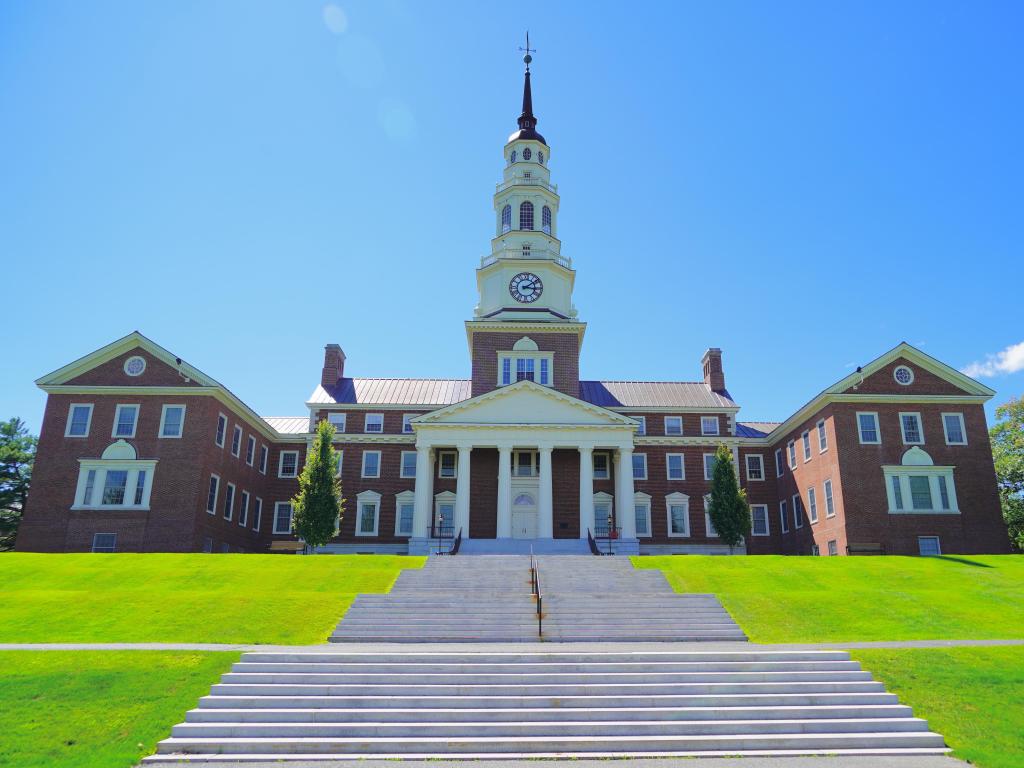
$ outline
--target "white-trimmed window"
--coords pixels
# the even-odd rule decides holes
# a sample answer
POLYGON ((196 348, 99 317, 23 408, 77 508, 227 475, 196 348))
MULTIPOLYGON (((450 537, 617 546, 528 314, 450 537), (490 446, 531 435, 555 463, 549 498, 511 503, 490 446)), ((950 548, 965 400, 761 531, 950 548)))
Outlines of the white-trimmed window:
POLYGON ((236 486, 230 482, 226 484, 223 511, 223 515, 224 519, 230 521, 233 516, 233 509, 236 486))
POLYGON ((666 454, 666 471, 668 480, 685 480, 685 467, 684 454, 674 453, 666 454))
POLYGON ((140 406, 137 404, 118 404, 115 410, 115 414, 112 432, 112 437, 119 438, 133 438, 135 437, 140 406))
POLYGON ((808 518, 811 524, 814 524, 818 522, 816 491, 814 487, 807 488, 808 508, 808 518))
POLYGON ((347 414, 343 412, 328 412, 327 419, 330 424, 335 427, 336 433, 344 433, 346 429, 347 414))
POLYGON ((859 441, 862 444, 881 444, 881 438, 877 412, 857 412, 856 416, 858 425, 859 441))
POLYGON ((803 452, 803 459, 805 463, 811 461, 811 444, 809 431, 804 431, 801 436, 803 452))
MULTIPOLYGON (((433 535, 438 536, 455 535, 455 523, 454 518, 456 495, 448 490, 435 495, 434 504, 433 535)), ((529 496, 529 494, 520 494, 520 496, 529 496)), ((514 506, 517 501, 513 501, 514 506)))
POLYGON ((801 529, 804 524, 803 504, 801 496, 798 494, 794 494, 792 498, 794 529, 801 529))
POLYGON ((259 470, 261 473, 265 475, 267 470, 268 456, 268 449, 266 445, 261 445, 260 451, 259 470))
POLYGON ((716 453, 703 453, 704 479, 708 481, 712 480, 716 461, 716 453))
POLYGON ((161 438, 181 438, 183 435, 183 429, 186 407, 184 404, 166 404, 162 406, 161 418, 158 435, 161 438))
POLYGON ((519 351, 503 352, 499 354, 498 386, 503 386, 524 380, 533 381, 544 386, 552 386, 553 361, 554 353, 537 351, 535 343, 528 351, 519 351))
POLYGON ((751 505, 752 527, 752 536, 770 536, 768 506, 763 504, 755 504, 751 505))
POLYGON ((837 540, 833 539, 827 542, 828 552, 829 556, 838 556, 838 551, 837 540))
POLYGON ((775 452, 776 476, 781 477, 784 473, 783 453, 782 449, 776 449, 775 452))
POLYGON ((413 434, 414 432, 413 425, 411 424, 411 420, 420 414, 403 414, 402 419, 402 432, 405 434, 413 434))
POLYGON ((720 435, 719 427, 720 427, 718 416, 701 416, 701 435, 720 435))
POLYGON ((893 374, 895 381, 901 385, 906 386, 912 384, 914 380, 914 371, 905 365, 900 365, 894 369, 893 374))
POLYGON ((239 511, 238 522, 241 527, 246 527, 248 524, 248 518, 250 499, 250 493, 244 490, 240 492, 239 499, 239 511))
POLYGON ((211 474, 208 490, 208 494, 206 510, 208 514, 215 515, 216 513, 216 506, 219 489, 220 480, 219 475, 211 474))
POLYGON ((116 551, 116 547, 117 533, 94 533, 91 552, 96 553, 112 553, 116 551))
POLYGON ((279 535, 292 533, 292 524, 293 510, 291 502, 277 502, 275 505, 273 527, 273 533, 279 535))
POLYGON ((381 450, 364 450, 362 454, 361 478, 379 478, 381 466, 381 450))
POLYGON ((592 454, 593 468, 593 479, 610 479, 610 469, 611 463, 609 454, 604 452, 596 452, 592 454))
POLYGON ((650 501, 651 497, 645 493, 636 493, 634 496, 634 510, 636 534, 638 538, 647 538, 651 537, 651 505, 650 501))
POLYGON ((65 435, 67 437, 88 437, 90 430, 93 411, 93 404, 70 403, 65 435))
POLYGON ((355 535, 361 537, 374 537, 378 535, 380 512, 380 503, 381 495, 374 491, 364 491, 357 495, 357 513, 355 535))
POLYGON ((940 540, 938 536, 918 536, 919 551, 919 555, 924 556, 941 556, 941 549, 940 540))
POLYGON ((790 440, 787 444, 787 448, 789 465, 790 469, 795 470, 797 465, 796 450, 794 441, 790 440))
POLYGON ((782 533, 784 534, 789 532, 788 505, 786 500, 781 500, 779 504, 780 518, 780 528, 782 533))
POLYGON ((239 425, 235 425, 233 429, 231 445, 230 451, 233 456, 239 457, 241 452, 241 446, 243 431, 239 425))
POLYGON ((117 441, 104 450, 101 459, 79 459, 79 474, 72 509, 123 509, 148 510, 156 464, 156 460, 138 460, 134 447, 123 441, 117 441))
POLYGON ((681 416, 664 416, 664 434, 667 436, 681 436, 683 433, 683 421, 681 416))
POLYGON ((215 444, 219 447, 223 448, 225 444, 225 440, 227 427, 227 418, 224 413, 219 413, 218 416, 217 425, 215 435, 215 444))
POLYGON ((594 533, 595 537, 605 537, 609 535, 613 506, 613 499, 611 495, 602 491, 594 494, 593 516, 594 522, 594 533))
MULTIPOLYGON (((444 479, 457 479, 457 451, 446 450, 437 452, 437 477, 444 479)), ((515 468, 513 467, 511 472, 515 473, 515 468)))
POLYGON ((719 536, 714 526, 709 513, 711 502, 711 494, 705 494, 703 498, 706 536, 709 538, 718 538, 719 536))
POLYGON ((883 466, 890 514, 903 513, 932 513, 959 514, 952 467, 918 466, 883 466))
POLYGON ((816 557, 820 555, 820 549, 818 543, 813 543, 811 549, 811 555, 816 557))
POLYGON ((963 415, 962 413, 941 413, 943 425, 946 445, 967 445, 967 441, 963 415))
POLYGON ((413 533, 413 527, 415 500, 415 495, 414 491, 407 490, 396 494, 395 537, 410 537, 413 533))
POLYGON ((824 419, 822 419, 817 422, 816 426, 819 449, 819 453, 823 453, 827 451, 828 447, 828 440, 827 436, 826 423, 824 419))
POLYGON ((260 532, 263 502, 259 496, 254 498, 252 531, 260 532))
POLYGON ((250 435, 247 440, 246 451, 246 464, 253 466, 255 459, 256 439, 250 435))
POLYGON ((381 413, 365 413, 364 428, 364 433, 382 433, 384 430, 384 415, 381 413))
POLYGON ((417 456, 417 451, 401 451, 400 478, 415 478, 416 474, 417 456))
POLYGON ((279 452, 279 477, 284 478, 292 478, 298 476, 298 460, 299 452, 296 450, 288 450, 279 452))
POLYGON ((640 453, 632 453, 632 475, 635 480, 647 480, 647 459, 646 454, 640 453))
POLYGON ((763 462, 763 456, 759 454, 748 454, 745 456, 747 477, 748 481, 763 481, 765 478, 763 462))
POLYGON ((335 456, 335 476, 340 478, 342 474, 344 450, 335 450, 334 454, 335 456))
POLYGON ((921 420, 920 413, 912 412, 901 412, 899 416, 903 441, 904 444, 911 445, 923 444, 925 442, 921 420))
POLYGON ((513 451, 512 460, 512 473, 514 477, 535 477, 539 476, 539 456, 538 452, 526 450, 513 451))
POLYGON ((689 537, 690 533, 689 518, 689 496, 677 492, 666 496, 667 529, 669 537, 689 537))
POLYGON ((639 424, 636 435, 640 436, 646 436, 646 416, 635 416, 631 418, 634 418, 639 424))
POLYGON ((823 491, 825 499, 826 509, 826 517, 831 518, 835 516, 835 510, 833 494, 833 485, 831 479, 824 480, 823 491))

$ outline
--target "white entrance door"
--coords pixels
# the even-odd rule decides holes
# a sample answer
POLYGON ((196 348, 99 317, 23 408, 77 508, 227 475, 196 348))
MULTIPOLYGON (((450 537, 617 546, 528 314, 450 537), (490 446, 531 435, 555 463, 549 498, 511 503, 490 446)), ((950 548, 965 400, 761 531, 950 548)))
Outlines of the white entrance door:
POLYGON ((537 502, 535 493, 523 491, 514 494, 512 509, 512 538, 533 539, 537 537, 537 502))

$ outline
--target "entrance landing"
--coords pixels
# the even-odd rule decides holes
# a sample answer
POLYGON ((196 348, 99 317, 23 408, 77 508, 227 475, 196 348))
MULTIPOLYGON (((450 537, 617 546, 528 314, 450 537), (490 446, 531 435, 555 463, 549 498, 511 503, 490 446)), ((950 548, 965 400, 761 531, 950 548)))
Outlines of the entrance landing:
POLYGON ((532 553, 538 555, 591 555, 587 540, 571 539, 520 539, 506 538, 504 539, 463 539, 459 551, 460 555, 486 555, 509 554, 528 555, 532 553))

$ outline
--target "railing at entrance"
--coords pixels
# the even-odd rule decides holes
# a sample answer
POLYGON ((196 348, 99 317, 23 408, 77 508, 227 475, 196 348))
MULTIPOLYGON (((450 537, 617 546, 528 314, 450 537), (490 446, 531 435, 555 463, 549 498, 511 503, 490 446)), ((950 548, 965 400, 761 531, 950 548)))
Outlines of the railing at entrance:
POLYGON ((534 597, 535 601, 538 626, 538 637, 543 637, 543 596, 538 562, 534 554, 531 545, 530 554, 531 592, 534 597))
MULTIPOLYGON (((454 526, 432 525, 429 538, 436 541, 435 553, 438 555, 451 554, 452 546, 444 547, 444 542, 454 542, 455 536, 454 526)), ((461 528, 459 534, 461 535, 461 528)))
POLYGON ((590 529, 588 527, 588 544, 592 555, 599 556, 603 554, 598 547, 596 540, 593 535, 590 529))

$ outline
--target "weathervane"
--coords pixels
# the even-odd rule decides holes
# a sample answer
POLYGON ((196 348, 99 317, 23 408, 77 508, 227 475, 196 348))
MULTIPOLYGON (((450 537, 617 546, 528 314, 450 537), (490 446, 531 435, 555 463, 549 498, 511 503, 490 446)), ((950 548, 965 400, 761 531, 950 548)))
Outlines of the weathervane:
POLYGON ((525 55, 524 54, 523 60, 526 66, 527 73, 529 71, 529 67, 532 60, 531 53, 536 52, 536 49, 530 48, 528 29, 526 35, 526 47, 521 47, 517 50, 523 51, 525 55))

